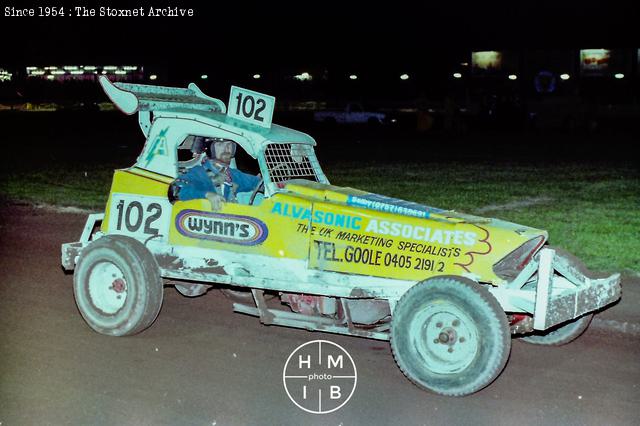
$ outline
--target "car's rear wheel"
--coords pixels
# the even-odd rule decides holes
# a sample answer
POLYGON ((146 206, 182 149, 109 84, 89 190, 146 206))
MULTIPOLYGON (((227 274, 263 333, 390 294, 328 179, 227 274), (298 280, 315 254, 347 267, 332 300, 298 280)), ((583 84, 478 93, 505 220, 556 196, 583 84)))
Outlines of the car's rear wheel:
POLYGON ((523 341, 527 343, 546 346, 560 346, 571 342, 576 339, 586 331, 593 317, 593 314, 588 314, 573 321, 554 327, 549 330, 540 331, 536 331, 519 338, 523 341))
POLYGON ((96 331, 105 335, 120 336, 135 334, 150 326, 157 316, 161 308, 163 296, 163 285, 158 266, 152 255, 142 243, 129 237, 116 235, 103 237, 89 244, 81 253, 74 276, 74 295, 79 311, 89 326, 96 331))
POLYGON ((397 304, 392 316, 391 337, 392 352, 402 372, 417 386, 443 395, 460 396, 473 393, 483 388, 496 379, 505 366, 510 352, 511 342, 508 322, 505 314, 496 299, 485 289, 472 281, 457 277, 436 277, 419 283, 406 292, 397 304))

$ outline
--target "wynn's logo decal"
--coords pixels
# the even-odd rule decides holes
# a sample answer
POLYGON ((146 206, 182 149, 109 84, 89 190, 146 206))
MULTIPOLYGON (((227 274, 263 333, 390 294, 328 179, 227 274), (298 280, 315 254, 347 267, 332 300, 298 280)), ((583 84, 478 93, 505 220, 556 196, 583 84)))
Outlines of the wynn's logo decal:
POLYGON ((187 237, 217 241, 227 243, 245 245, 256 245, 261 243, 268 237, 268 229, 264 222, 252 217, 208 212, 193 210, 184 210, 176 218, 176 227, 179 233, 187 237))

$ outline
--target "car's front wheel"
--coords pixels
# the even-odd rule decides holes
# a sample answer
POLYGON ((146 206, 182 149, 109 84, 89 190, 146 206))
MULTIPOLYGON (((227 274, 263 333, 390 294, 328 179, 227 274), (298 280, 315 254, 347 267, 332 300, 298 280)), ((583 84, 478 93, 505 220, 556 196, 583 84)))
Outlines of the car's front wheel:
POLYGON ((406 292, 398 302, 393 313, 391 331, 391 346, 393 354, 402 372, 417 386, 443 395, 460 396, 471 394, 487 386, 501 373, 507 361, 511 346, 509 327, 506 316, 496 299, 484 288, 470 280, 458 277, 436 277, 419 283, 406 292))
POLYGON ((156 318, 160 310, 163 297, 163 285, 158 266, 153 256, 142 243, 130 237, 115 235, 103 237, 89 244, 81 253, 74 276, 74 295, 80 313, 91 328, 100 333, 115 336, 121 336, 135 334, 147 328, 156 318))

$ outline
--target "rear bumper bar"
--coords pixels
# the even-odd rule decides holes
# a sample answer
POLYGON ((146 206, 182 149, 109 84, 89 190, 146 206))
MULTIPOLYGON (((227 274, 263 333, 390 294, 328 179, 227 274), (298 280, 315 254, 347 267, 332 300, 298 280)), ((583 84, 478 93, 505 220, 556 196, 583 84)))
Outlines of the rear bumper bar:
POLYGON ((87 245, 91 238, 95 226, 104 219, 104 213, 95 213, 88 216, 79 242, 63 243, 61 247, 61 264, 65 270, 74 270, 78 257, 83 247, 87 245))

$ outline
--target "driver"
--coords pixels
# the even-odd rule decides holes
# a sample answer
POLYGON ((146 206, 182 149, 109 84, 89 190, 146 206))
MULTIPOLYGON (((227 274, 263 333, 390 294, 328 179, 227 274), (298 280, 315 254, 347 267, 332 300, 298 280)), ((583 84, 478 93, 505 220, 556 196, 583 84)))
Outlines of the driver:
POLYGON ((209 200, 214 211, 220 210, 225 202, 231 201, 236 202, 236 192, 251 192, 261 183, 261 178, 230 167, 231 160, 235 157, 236 143, 230 140, 215 138, 211 142, 207 150, 208 157, 204 158, 200 164, 189 169, 178 177, 175 182, 178 189, 177 199, 183 201, 194 199, 205 198, 209 200))

